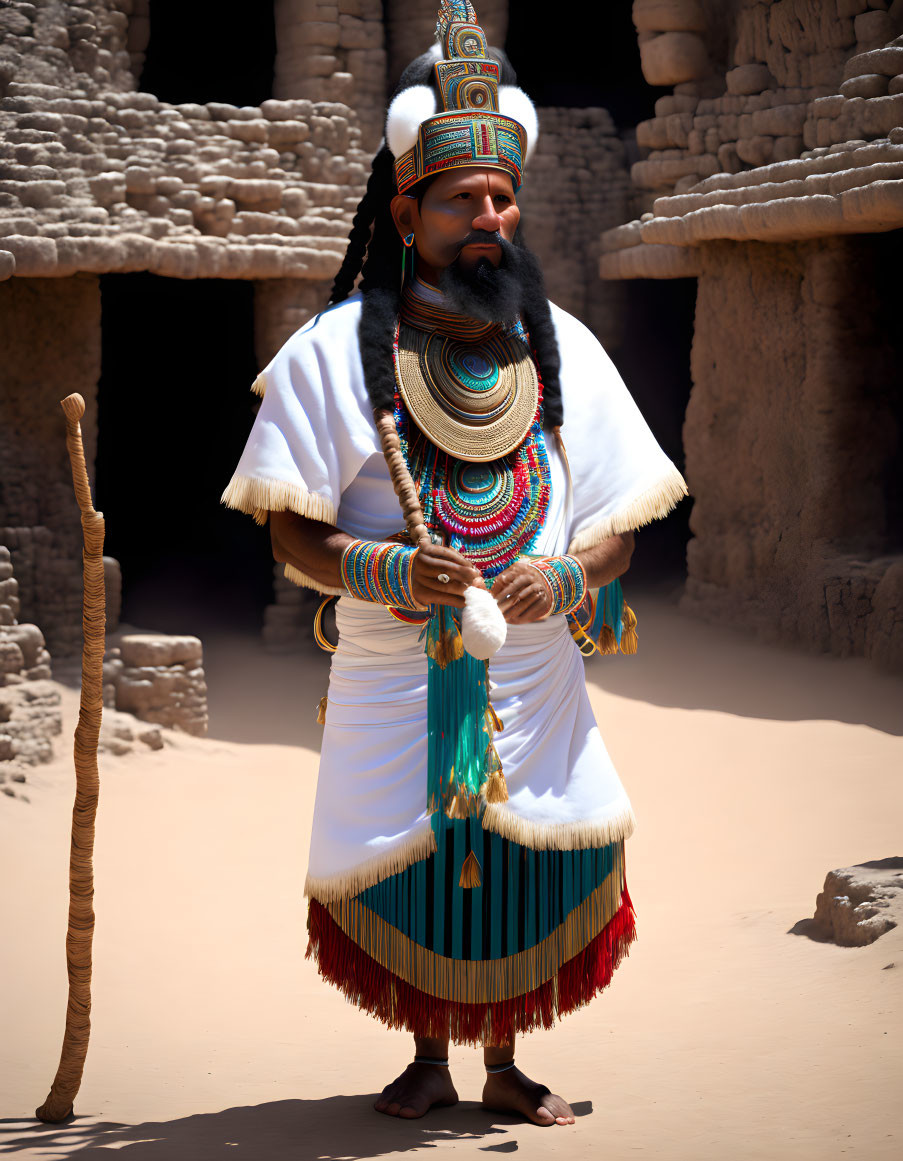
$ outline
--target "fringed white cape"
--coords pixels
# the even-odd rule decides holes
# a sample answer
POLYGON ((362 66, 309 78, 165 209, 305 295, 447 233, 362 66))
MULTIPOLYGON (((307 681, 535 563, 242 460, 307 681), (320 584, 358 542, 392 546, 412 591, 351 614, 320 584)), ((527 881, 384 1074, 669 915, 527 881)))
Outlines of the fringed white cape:
MULTIPOLYGON (((307 884, 308 893, 324 902, 352 895, 427 854, 433 846, 426 809, 426 660, 418 629, 396 622, 385 609, 344 596, 336 608, 340 642, 332 662, 307 884)), ((403 521, 380 448, 364 383, 357 336, 361 298, 357 295, 317 316, 290 339, 253 384, 263 402, 223 502, 263 520, 268 510, 288 510, 335 525, 355 536, 381 540, 403 529, 403 521)), ((599 734, 586 693, 582 662, 562 616, 535 625, 509 627, 508 640, 490 664, 493 704, 505 727, 495 740, 508 785, 509 801, 486 808, 483 826, 531 847, 571 849, 600 845, 630 836, 634 814, 599 734)), ((549 554, 583 550, 620 531, 631 530, 664 516, 687 491, 683 479, 656 441, 603 348, 579 321, 552 305, 561 361, 564 454, 552 435, 545 436, 552 478, 549 511, 534 551, 549 554)), ((329 592, 297 569, 285 566, 290 580, 329 592)))

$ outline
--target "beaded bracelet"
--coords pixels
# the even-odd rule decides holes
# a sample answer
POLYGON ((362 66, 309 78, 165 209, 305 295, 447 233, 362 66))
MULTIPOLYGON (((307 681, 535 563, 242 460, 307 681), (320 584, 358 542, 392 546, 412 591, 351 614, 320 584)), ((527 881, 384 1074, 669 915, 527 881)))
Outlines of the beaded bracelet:
POLYGON ((340 572, 343 585, 357 599, 403 609, 416 610, 420 608, 413 596, 412 581, 413 562, 417 548, 393 543, 365 541, 355 539, 344 549, 340 563, 340 572))
POLYGON ((586 591, 586 573, 580 562, 574 556, 547 557, 529 562, 542 576, 549 590, 552 604, 551 614, 567 614, 578 608, 582 604, 586 591))

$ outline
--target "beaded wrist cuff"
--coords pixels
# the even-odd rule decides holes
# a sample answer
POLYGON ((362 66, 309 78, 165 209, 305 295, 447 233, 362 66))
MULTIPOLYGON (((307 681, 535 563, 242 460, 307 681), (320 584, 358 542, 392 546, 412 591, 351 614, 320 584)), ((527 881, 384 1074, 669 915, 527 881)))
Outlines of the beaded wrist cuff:
POLYGON ((552 603, 551 614, 567 614, 574 611, 582 604, 586 591, 586 576, 584 568, 575 557, 567 555, 556 557, 547 557, 530 562, 531 566, 540 572, 550 591, 552 603))
POLYGON ((412 568, 416 548, 392 543, 353 540, 343 552, 340 564, 340 572, 343 586, 357 599, 412 611, 421 608, 414 599, 412 589, 412 568))

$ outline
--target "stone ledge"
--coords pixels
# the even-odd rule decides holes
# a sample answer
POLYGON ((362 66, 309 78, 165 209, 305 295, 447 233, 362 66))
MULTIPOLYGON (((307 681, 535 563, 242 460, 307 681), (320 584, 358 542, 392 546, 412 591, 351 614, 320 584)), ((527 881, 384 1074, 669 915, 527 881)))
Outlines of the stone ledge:
POLYGON ((672 277, 673 259, 625 257, 639 248, 688 247, 715 240, 784 242, 852 233, 878 233, 903 227, 903 131, 886 140, 869 143, 850 143, 848 148, 818 151, 796 160, 772 164, 739 174, 719 174, 702 181, 685 193, 657 199, 649 219, 631 222, 602 234, 603 260, 600 268, 604 278, 633 277, 672 277), (648 268, 649 274, 618 273, 648 268), (658 266, 664 273, 653 273, 658 266))

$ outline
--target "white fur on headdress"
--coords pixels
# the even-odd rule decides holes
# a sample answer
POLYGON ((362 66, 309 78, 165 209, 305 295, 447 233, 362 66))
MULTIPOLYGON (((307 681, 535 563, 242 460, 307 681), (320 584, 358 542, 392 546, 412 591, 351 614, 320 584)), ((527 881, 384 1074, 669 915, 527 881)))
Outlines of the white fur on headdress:
POLYGON ((519 87, 512 85, 500 85, 498 91, 499 112, 523 125, 526 132, 527 145, 524 163, 531 156, 537 142, 539 131, 538 119, 535 107, 529 97, 519 87))
POLYGON ((417 141, 420 125, 437 112, 437 101, 433 90, 427 85, 414 85, 404 90, 395 97, 388 110, 386 125, 386 141, 393 156, 398 159, 414 147, 417 141))
POLYGON ((505 642, 507 633, 507 624, 496 600, 487 589, 471 586, 466 589, 464 597, 465 605, 461 620, 461 632, 464 649, 473 657, 480 660, 489 660, 505 642))

